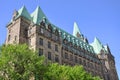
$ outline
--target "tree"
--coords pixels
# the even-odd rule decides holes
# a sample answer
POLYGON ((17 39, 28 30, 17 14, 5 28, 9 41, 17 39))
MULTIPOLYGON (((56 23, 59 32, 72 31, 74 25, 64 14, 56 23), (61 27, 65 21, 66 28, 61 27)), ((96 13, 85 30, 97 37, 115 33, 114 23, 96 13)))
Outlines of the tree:
POLYGON ((61 65, 57 63, 49 63, 49 61, 46 65, 45 60, 46 59, 42 56, 38 56, 37 52, 34 51, 29 49, 27 45, 23 44, 24 45, 18 44, 20 45, 5 45, 1 47, 0 48, 0 80, 30 80, 100 80, 100 78, 98 77, 93 77, 84 70, 82 66, 79 66, 77 65, 73 67, 66 65, 61 65))
POLYGON ((2 46, 2 48, 0 54, 0 78, 1 78, 0 80, 2 79, 9 80, 28 80, 28 79, 33 77, 34 78, 33 76, 37 76, 37 78, 42 78, 42 77, 47 70, 46 70, 47 68, 44 63, 44 61, 43 57, 39 57, 37 53, 32 50, 29 49, 27 45, 23 44, 25 45, 8 45, 2 46))
POLYGON ((100 80, 100 78, 98 77, 94 77, 85 71, 82 66, 79 66, 77 65, 73 67, 64 65, 60 65, 57 63, 52 64, 50 65, 47 73, 46 74, 44 79, 47 80, 100 80))

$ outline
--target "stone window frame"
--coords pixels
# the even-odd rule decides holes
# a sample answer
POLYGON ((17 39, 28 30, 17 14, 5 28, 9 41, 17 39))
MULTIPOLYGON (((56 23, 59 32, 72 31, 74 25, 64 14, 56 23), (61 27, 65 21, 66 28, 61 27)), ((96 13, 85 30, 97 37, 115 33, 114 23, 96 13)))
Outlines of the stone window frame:
POLYGON ((65 59, 69 59, 68 54, 69 53, 65 52, 64 57, 65 59))
POLYGON ((51 52, 48 52, 48 59, 51 60, 52 60, 52 56, 51 52))
POLYGON ((48 41, 48 48, 51 49, 51 43, 52 42, 48 41))
POLYGON ((39 54, 38 52, 39 56, 43 55, 43 49, 41 48, 39 48, 39 54))
POLYGON ((43 46, 43 38, 39 38, 39 45, 43 46))
POLYGON ((59 52, 58 51, 58 46, 59 45, 55 44, 55 51, 59 52))
POLYGON ((59 56, 57 55, 55 55, 55 62, 59 62, 59 56))

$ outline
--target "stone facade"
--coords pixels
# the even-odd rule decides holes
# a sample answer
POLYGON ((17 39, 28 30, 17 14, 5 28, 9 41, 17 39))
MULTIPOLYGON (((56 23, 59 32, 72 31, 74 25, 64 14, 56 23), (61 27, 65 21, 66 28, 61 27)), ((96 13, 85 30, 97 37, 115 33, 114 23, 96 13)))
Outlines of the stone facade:
POLYGON ((78 28, 77 24, 74 25, 75 31, 79 31, 78 32, 74 32, 74 35, 72 35, 62 30, 49 22, 46 17, 43 13, 39 7, 30 15, 27 11, 25 7, 22 7, 19 11, 15 11, 13 15, 12 21, 7 25, 7 33, 6 44, 20 44, 24 43, 28 44, 31 49, 36 50, 37 50, 39 55, 43 55, 48 59, 46 60, 50 60, 53 62, 58 62, 59 64, 72 65, 70 66, 79 65, 83 65, 84 69, 88 72, 92 74, 94 76, 100 76, 102 79, 107 80, 118 80, 117 72, 116 71, 114 58, 110 51, 109 46, 104 47, 99 41, 99 40, 95 38, 95 40, 94 44, 89 44, 88 39, 83 36, 77 28, 78 28), (101 50, 98 51, 100 52, 96 52, 96 49, 95 44, 100 45, 96 47, 101 50), (42 15, 42 19, 41 17, 42 15))

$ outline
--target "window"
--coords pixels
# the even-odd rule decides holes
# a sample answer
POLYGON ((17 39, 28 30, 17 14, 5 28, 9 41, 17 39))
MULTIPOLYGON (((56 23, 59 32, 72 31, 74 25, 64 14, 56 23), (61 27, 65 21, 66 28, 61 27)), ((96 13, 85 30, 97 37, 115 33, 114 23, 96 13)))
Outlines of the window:
POLYGON ((70 61, 73 61, 73 56, 74 55, 70 54, 70 61))
POLYGON ((75 62, 77 63, 78 62, 77 57, 76 55, 75 57, 75 62))
POLYGON ((43 49, 40 48, 39 51, 39 56, 43 55, 43 49))
POLYGON ((58 51, 58 45, 55 45, 55 51, 59 52, 58 51))
POLYGON ((80 57, 79 60, 79 64, 82 64, 82 61, 80 57))
POLYGON ((41 37, 39 40, 39 45, 43 45, 43 39, 41 37))
POLYGON ((86 62, 87 61, 83 60, 83 65, 86 66, 86 62))
POLYGON ((29 30, 29 34, 31 34, 31 27, 29 30))
POLYGON ((17 36, 15 36, 15 42, 17 40, 17 36))
POLYGON ((26 27, 24 31, 23 34, 24 32, 24 37, 26 38, 28 34, 28 29, 26 27))
POLYGON ((40 33, 42 33, 43 35, 44 31, 43 28, 40 28, 40 33))
POLYGON ((51 60, 51 52, 48 52, 48 59, 51 60))
POLYGON ((48 41, 48 48, 52 49, 51 48, 51 42, 48 41))
POLYGON ((59 58, 58 55, 55 55, 55 62, 59 62, 59 58))
POLYGON ((9 42, 11 38, 11 37, 9 34, 8 39, 9 42))
POLYGON ((65 53, 65 59, 68 59, 68 53, 65 53))

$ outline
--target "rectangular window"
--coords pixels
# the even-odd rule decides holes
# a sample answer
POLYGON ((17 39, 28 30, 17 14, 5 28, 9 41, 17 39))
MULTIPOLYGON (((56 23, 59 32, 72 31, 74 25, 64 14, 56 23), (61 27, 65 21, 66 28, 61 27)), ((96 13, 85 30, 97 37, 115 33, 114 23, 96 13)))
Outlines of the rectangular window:
POLYGON ((17 36, 15 36, 15 42, 17 40, 17 36))
POLYGON ((51 60, 51 52, 48 52, 48 59, 51 60))
POLYGON ((68 59, 68 53, 65 53, 65 59, 68 59))
POLYGON ((43 47, 43 39, 41 37, 39 40, 39 45, 42 45, 43 47))
POLYGON ((44 33, 43 28, 40 28, 40 33, 44 34, 42 33, 44 33))
POLYGON ((51 42, 48 41, 48 48, 52 49, 51 48, 51 42))
POLYGON ((55 62, 59 62, 59 58, 58 55, 55 55, 55 62))
POLYGON ((79 64, 82 64, 82 61, 80 57, 79 60, 79 64))
POLYGON ((31 33, 31 27, 28 32, 29 32, 30 35, 31 33))
POLYGON ((39 56, 43 55, 43 49, 40 48, 39 51, 39 56))
POLYGON ((78 62, 77 57, 76 55, 75 57, 75 62, 77 63, 78 62))
POLYGON ((83 65, 86 66, 86 62, 87 61, 83 60, 83 65))
POLYGON ((55 45, 55 51, 59 52, 58 51, 58 45, 55 45))
POLYGON ((73 56, 74 55, 70 54, 70 61, 73 61, 73 56))

